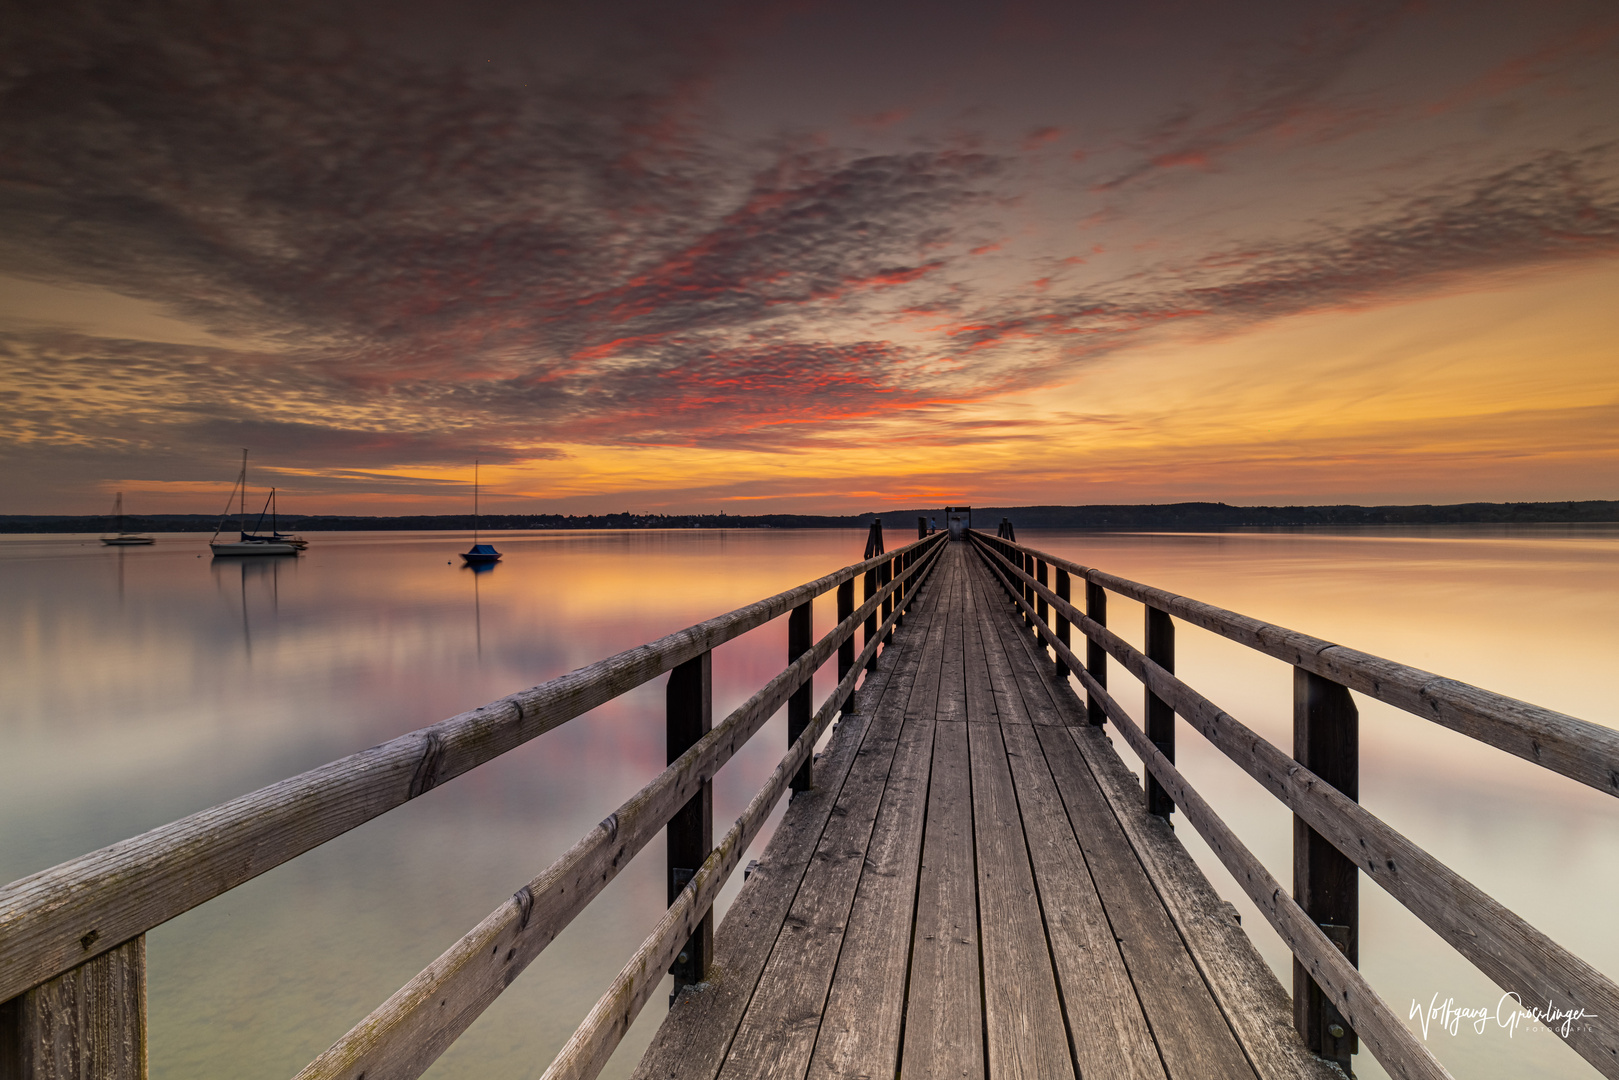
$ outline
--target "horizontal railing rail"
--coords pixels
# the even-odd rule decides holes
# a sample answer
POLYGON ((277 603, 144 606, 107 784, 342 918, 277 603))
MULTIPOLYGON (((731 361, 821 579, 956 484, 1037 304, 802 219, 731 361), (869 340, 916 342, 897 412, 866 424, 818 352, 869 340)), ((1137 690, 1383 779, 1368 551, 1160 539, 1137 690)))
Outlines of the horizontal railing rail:
MULTIPOLYGON (((867 661, 875 657, 883 635, 898 622, 920 579, 932 569, 939 547, 929 540, 884 557, 910 564, 829 632, 547 868, 522 888, 298 1074, 297 1080, 366 1076, 370 1080, 407 1080, 422 1074, 455 1040, 715 774, 862 625, 868 615, 905 593, 877 635, 870 635, 858 663, 845 676, 760 793, 775 791, 761 814, 748 813, 711 853, 688 888, 702 904, 680 898, 680 913, 668 912, 659 927, 684 926, 683 942, 691 934, 690 918, 700 919, 784 788, 775 784, 789 764, 788 780, 799 770, 825 723, 842 708, 867 661)), ((647 967, 637 987, 636 1012, 666 970, 673 953, 655 970, 647 967)))
MULTIPOLYGON (((1579 1002, 1593 1022, 1573 1026, 1566 1037, 1570 1045, 1607 1077, 1619 1076, 1619 986, 1562 947, 1186 684, 1164 666, 1128 643, 1043 580, 1047 565, 1148 605, 1149 611, 1197 614, 1188 620, 1310 671, 1380 672, 1387 697, 1366 691, 1400 707, 1405 692, 1386 688, 1421 684, 1442 709, 1466 699, 1476 716, 1488 716, 1487 734, 1517 731, 1524 717, 1564 720, 1555 726, 1565 740, 1578 740, 1590 729, 1599 753, 1612 731, 1349 649, 1316 667, 1300 661, 1340 647, 1123 579, 1019 544, 974 533, 972 539, 1037 634, 1056 654, 1059 674, 1073 673, 1137 753, 1170 802, 1182 810, 1354 1029, 1369 1040, 1374 1055, 1395 1075, 1436 1075, 1434 1059, 1354 970, 1352 954, 1282 889, 1173 766, 1173 734, 1167 740, 1140 729, 1109 693, 1094 654, 1083 661, 1071 650, 1067 628, 1072 625, 1143 683, 1150 696, 1166 703, 1310 827, 1499 985, 1526 1001, 1579 1002), (1279 642, 1316 643, 1324 648, 1284 649, 1279 642), (1048 609, 1058 617, 1055 629, 1047 619, 1048 609)), ((1563 754, 1539 762, 1554 768, 1563 754)), ((1418 715, 1433 716, 1427 709, 1408 708, 1418 715)))

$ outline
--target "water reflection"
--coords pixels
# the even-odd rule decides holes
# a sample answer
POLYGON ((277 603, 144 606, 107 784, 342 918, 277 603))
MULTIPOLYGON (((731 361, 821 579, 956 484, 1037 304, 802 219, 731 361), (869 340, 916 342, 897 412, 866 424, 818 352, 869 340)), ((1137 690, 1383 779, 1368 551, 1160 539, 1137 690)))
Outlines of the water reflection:
MULTIPOLYGON (((865 533, 770 531, 501 534, 502 563, 459 573, 459 534, 323 534, 300 559, 208 560, 205 537, 168 535, 144 549, 90 548, 60 537, 0 537, 0 643, 5 780, 0 786, 0 880, 11 880, 607 656, 854 561, 865 533)), ((150 939, 153 1074, 281 1078, 293 1074, 664 766, 661 679, 154 931, 150 939)), ((1592 719, 1614 722, 1605 676, 1619 635, 1619 530, 1479 531, 1173 536, 1030 534, 1029 541, 1122 574, 1592 719)), ((1363 699, 1363 799, 1376 812, 1604 972, 1619 972, 1619 935, 1581 898, 1619 895, 1619 839, 1611 799, 1363 699)), ((663 905, 662 844, 654 843, 449 1052, 430 1076, 531 1077, 543 1067, 656 919, 663 905)), ((1179 635, 1179 669, 1212 699, 1284 747, 1291 745, 1286 666, 1190 628, 1179 635)), ((1367 971, 1403 1012, 1404 996, 1479 993, 1477 977, 1368 884, 1362 953, 1367 971)), ((1289 880, 1290 816, 1215 752, 1183 733, 1181 757, 1191 778, 1283 881, 1289 880)), ((1590 1075, 1574 1054, 1519 1032, 1512 1043, 1466 1035, 1436 1049, 1460 1074, 1484 1077, 1590 1075)), ((715 716, 723 716, 781 668, 787 648, 780 622, 716 650, 715 716)), ((786 748, 778 718, 716 779, 715 820, 732 820, 786 748)), ((624 1076, 661 1015, 658 994, 606 1075, 624 1076)), ((1141 610, 1116 600, 1111 623, 1139 645, 1141 610)), ((1284 960, 1250 908, 1244 922, 1274 964, 1284 960)), ((833 625, 835 598, 816 604, 817 630, 833 625)), ((1364 1053, 1356 1071, 1380 1076, 1364 1053)))

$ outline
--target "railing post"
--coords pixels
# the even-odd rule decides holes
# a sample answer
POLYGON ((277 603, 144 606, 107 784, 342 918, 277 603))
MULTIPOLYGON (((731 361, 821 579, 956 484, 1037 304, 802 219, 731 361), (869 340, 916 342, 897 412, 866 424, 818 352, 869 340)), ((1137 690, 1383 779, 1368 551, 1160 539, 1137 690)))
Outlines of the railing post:
MULTIPOLYGON (((839 585, 837 592, 837 620, 840 625, 854 613, 854 582, 852 578, 839 585)), ((856 653, 854 636, 852 632, 840 645, 838 655, 838 677, 840 684, 853 667, 856 653)), ((841 710, 846 714, 852 712, 853 697, 852 694, 841 710)))
MULTIPOLYGON (((712 652, 706 652, 672 669, 666 688, 667 761, 671 764, 712 728, 712 652)), ((712 784, 710 780, 670 819, 666 832, 669 875, 668 900, 672 905, 713 848, 712 784)), ((706 978, 712 958, 713 913, 710 909, 671 967, 676 995, 684 985, 700 983, 706 978)))
MULTIPOLYGON (((1350 799, 1358 801, 1358 712, 1348 688, 1300 668, 1294 668, 1294 758, 1350 799)), ((1296 815, 1294 819, 1294 899, 1354 965, 1358 966, 1358 867, 1296 815)), ((1296 958, 1293 967, 1294 1024, 1309 1049, 1349 1071, 1352 1056, 1358 1049, 1357 1036, 1328 996, 1323 993, 1296 958)))
MULTIPOLYGON (((788 664, 793 662, 813 648, 812 603, 807 601, 790 611, 788 627, 788 664)), ((813 712, 813 675, 788 700, 788 746, 790 747, 809 726, 813 712)), ((813 788, 813 756, 805 762, 793 779, 791 789, 796 792, 813 788)))
MULTIPOLYGON (((1058 568, 1055 572, 1055 592, 1060 599, 1066 602, 1071 602, 1071 589, 1070 576, 1066 570, 1058 568)), ((1056 617, 1056 632, 1058 640, 1066 647, 1071 648, 1071 624, 1065 615, 1058 613, 1056 617)), ((1055 662, 1055 671, 1058 678, 1066 678, 1069 674, 1069 670, 1059 654, 1055 662)))
MULTIPOLYGON (((1174 625, 1170 614, 1150 606, 1146 606, 1145 655, 1169 673, 1174 672, 1174 625)), ((1175 760, 1175 715, 1172 707, 1148 689, 1146 693, 1146 715, 1145 732, 1148 738, 1172 764, 1175 760)), ((1145 803, 1147 812, 1167 818, 1174 808, 1173 801, 1148 769, 1145 778, 1145 803)))
POLYGON ((0 1078, 7 1080, 79 1080, 83 1077, 111 1080, 145 1080, 148 1074, 146 1024, 146 956, 144 935, 140 935, 0 1005, 0 1078))
MULTIPOLYGON (((888 559, 879 566, 879 585, 885 587, 893 581, 893 559, 888 559)), ((891 592, 881 603, 881 617, 884 622, 892 615, 894 603, 894 597, 891 592)), ((885 649, 892 642, 892 630, 890 629, 883 639, 883 645, 885 649)))
POLYGON ((903 626, 905 609, 904 604, 905 593, 909 585, 908 581, 903 580, 904 571, 910 566, 911 554, 907 552, 896 557, 895 562, 896 568, 896 576, 903 578, 894 593, 895 606, 900 611, 895 623, 896 628, 903 626))
MULTIPOLYGON (((1086 670, 1098 686, 1105 690, 1107 686, 1107 653, 1101 644, 1087 637, 1086 656, 1086 670)), ((1100 626, 1107 626, 1107 592, 1100 584, 1086 580, 1086 616, 1100 626)), ((1098 698, 1087 692, 1087 716, 1090 726, 1101 726, 1105 724, 1106 712, 1098 698)))
MULTIPOLYGON (((862 648, 870 644, 877 635, 879 620, 876 610, 867 616, 863 627, 862 648)), ((877 570, 873 569, 866 572, 863 581, 863 602, 871 600, 879 590, 877 570)), ((878 657, 874 652, 867 664, 867 671, 875 671, 878 657)))
MULTIPOLYGON (((1047 602, 1043 595, 1036 590, 1032 590, 1034 594, 1034 599, 1038 620, 1049 625, 1050 613, 1047 602)), ((1042 587, 1049 587, 1047 563, 1042 559, 1036 559, 1036 579, 1042 587)), ((1043 638, 1038 641, 1043 652, 1047 647, 1043 638)))

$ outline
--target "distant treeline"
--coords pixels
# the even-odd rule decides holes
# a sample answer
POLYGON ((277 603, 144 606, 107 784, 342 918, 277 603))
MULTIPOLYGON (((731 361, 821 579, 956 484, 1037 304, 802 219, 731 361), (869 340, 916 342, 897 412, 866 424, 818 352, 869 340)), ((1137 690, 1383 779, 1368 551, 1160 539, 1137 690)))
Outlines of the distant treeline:
MULTIPOLYGON (((1050 528, 1119 529, 1166 531, 1258 527, 1374 525, 1510 524, 1619 522, 1619 501, 1597 501, 1388 506, 1236 506, 1220 503, 1066 506, 974 507, 974 527, 992 531, 1004 516, 1019 530, 1050 528)), ((865 528, 879 515, 890 535, 903 540, 920 516, 932 518, 943 528, 942 509, 931 508, 842 516, 783 514, 747 515, 709 514, 676 515, 625 513, 594 515, 524 514, 484 514, 477 525, 485 531, 540 530, 719 528, 865 528)), ((283 516, 278 523, 282 531, 472 530, 475 521, 469 515, 429 515, 377 517, 323 515, 303 517, 283 516)), ((67 515, 0 515, 0 533, 90 533, 107 531, 111 523, 105 516, 67 515)), ((124 529, 134 532, 211 532, 219 521, 215 515, 126 515, 124 529)))

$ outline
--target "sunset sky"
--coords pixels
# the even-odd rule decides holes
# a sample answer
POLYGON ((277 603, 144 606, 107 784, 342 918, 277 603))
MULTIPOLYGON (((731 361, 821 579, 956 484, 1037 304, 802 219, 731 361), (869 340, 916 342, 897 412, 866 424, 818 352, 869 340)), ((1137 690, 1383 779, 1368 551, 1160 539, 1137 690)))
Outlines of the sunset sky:
POLYGON ((0 513, 101 513, 120 489, 131 512, 215 512, 249 446, 255 488, 278 485, 284 512, 462 513, 475 457, 493 508, 517 512, 853 512, 925 505, 1219 500, 1246 503, 1619 499, 1619 9, 1609 0, 1244 3, 677 3, 124 3, 13 0, 0 39, 0 513))

